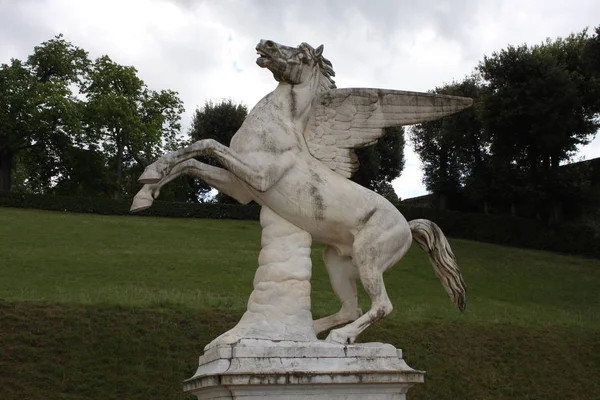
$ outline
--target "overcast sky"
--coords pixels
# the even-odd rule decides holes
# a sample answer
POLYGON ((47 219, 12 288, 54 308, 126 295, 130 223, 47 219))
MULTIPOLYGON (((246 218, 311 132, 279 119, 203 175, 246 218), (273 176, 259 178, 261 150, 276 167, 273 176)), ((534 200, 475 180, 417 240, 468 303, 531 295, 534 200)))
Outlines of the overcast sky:
MULTIPOLYGON (((264 37, 289 46, 307 42, 315 46, 325 44, 324 55, 333 62, 338 87, 374 87, 403 90, 425 91, 468 75, 483 57, 512 44, 536 44, 548 37, 554 38, 600 25, 600 0, 431 0, 371 0, 367 1, 351 0, 245 0, 0 0, 0 64, 14 58, 24 58, 31 53, 34 46, 60 33, 70 42, 87 50, 93 59, 106 54, 118 63, 136 66, 140 77, 153 89, 170 89, 178 91, 186 107, 183 123, 186 131, 193 111, 207 100, 229 98, 251 107, 276 86, 271 74, 256 65, 255 44, 264 37)), ((401 178, 393 183, 402 199, 425 194, 419 160, 409 147, 406 152, 407 163, 401 178)), ((581 151, 578 157, 592 158, 600 156, 600 137, 581 151)))

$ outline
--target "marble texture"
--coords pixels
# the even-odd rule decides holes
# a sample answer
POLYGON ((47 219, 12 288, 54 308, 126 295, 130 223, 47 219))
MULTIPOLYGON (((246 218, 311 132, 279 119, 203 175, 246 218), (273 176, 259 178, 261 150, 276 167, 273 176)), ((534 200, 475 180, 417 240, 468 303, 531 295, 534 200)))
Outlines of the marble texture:
POLYGON ((297 47, 284 46, 269 40, 261 40, 256 47, 258 66, 270 70, 278 86, 253 108, 227 147, 211 139, 197 141, 187 147, 167 154, 148 166, 138 180, 145 185, 135 197, 131 209, 135 211, 150 207, 163 185, 184 173, 199 178, 242 203, 254 201, 263 207, 261 219, 263 231, 259 264, 247 310, 238 325, 208 345, 207 349, 222 344, 232 344, 243 338, 258 338, 278 340, 313 341, 317 333, 331 330, 326 341, 343 344, 353 343, 361 332, 390 313, 393 309, 383 281, 383 273, 403 257, 414 239, 426 252, 447 294, 462 312, 466 304, 466 286, 447 240, 437 224, 426 220, 407 221, 394 205, 381 196, 349 180, 359 166, 354 149, 375 143, 384 133, 384 128, 425 122, 458 112, 470 106, 472 99, 442 95, 369 88, 337 88, 333 79, 334 73, 331 62, 323 56, 323 45, 316 48, 304 43, 297 47), (313 322, 310 312, 311 242, 324 243, 324 259, 333 289, 341 304, 340 311, 313 322), (370 308, 363 313, 359 306, 356 289, 358 280, 371 300, 370 308), (221 167, 210 166, 194 158, 207 155, 219 162, 221 167))
POLYGON ((184 390, 200 399, 347 399, 360 399, 401 400, 412 385, 423 382, 424 372, 412 369, 403 360, 401 351, 388 344, 372 343, 345 345, 317 341, 313 342, 273 341, 258 339, 243 339, 231 345, 222 344, 213 347, 200 357, 198 369, 193 377, 185 381, 184 390))
POLYGON ((286 221, 266 207, 262 207, 260 217, 262 229, 261 250, 259 257, 259 266, 255 274, 254 289, 248 301, 247 310, 236 326, 218 337, 206 346, 205 351, 220 344, 233 344, 244 338, 303 341, 316 341, 316 335, 313 328, 310 298, 312 265, 310 254, 311 238, 309 234, 286 221))

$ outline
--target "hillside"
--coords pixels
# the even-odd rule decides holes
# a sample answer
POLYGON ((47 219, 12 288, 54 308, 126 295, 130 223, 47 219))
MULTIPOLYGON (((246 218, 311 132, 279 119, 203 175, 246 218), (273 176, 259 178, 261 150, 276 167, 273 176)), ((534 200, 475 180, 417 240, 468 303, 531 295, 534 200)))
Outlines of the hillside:
MULTIPOLYGON (((180 381, 192 375, 203 346, 219 333, 233 326, 243 311, 251 288, 260 242, 260 227, 255 221, 198 220, 102 216, 0 208, 0 399, 183 399, 180 381)), ((594 260, 460 240, 450 240, 469 288, 467 311, 461 315, 445 295, 424 254, 415 245, 399 264, 384 276, 395 310, 389 318, 365 332, 360 341, 386 341, 402 349, 411 367, 427 370, 426 383, 410 391, 410 399, 596 399, 600 389, 600 320, 600 262, 594 260)), ((313 247, 313 313, 316 318, 338 310, 321 260, 320 246, 313 247)), ((363 296, 363 309, 368 305, 363 296)))

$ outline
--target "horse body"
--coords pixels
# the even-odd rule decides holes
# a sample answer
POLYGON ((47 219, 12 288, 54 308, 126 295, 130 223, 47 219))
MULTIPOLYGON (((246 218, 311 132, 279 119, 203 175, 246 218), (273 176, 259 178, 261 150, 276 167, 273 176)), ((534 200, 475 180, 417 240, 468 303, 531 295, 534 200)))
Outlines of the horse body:
MULTIPOLYGON (((278 45, 269 41, 262 41, 257 48, 261 56, 256 63, 271 70, 279 85, 252 109, 228 147, 211 140, 201 140, 185 148, 166 155, 148 167, 139 179, 146 184, 134 200, 133 210, 147 208, 158 194, 161 186, 184 172, 200 178, 244 204, 252 200, 269 208, 281 217, 311 235, 312 240, 326 244, 324 259, 334 291, 343 304, 338 313, 313 322, 317 333, 347 322, 352 323, 330 332, 329 340, 342 343, 353 343, 357 335, 373 323, 389 314, 392 309, 382 278, 383 272, 393 266, 406 252, 414 239, 428 251, 436 272, 450 297, 463 310, 465 286, 446 239, 434 223, 422 220, 407 222, 403 215, 385 198, 351 181, 311 154, 306 139, 307 126, 314 121, 314 109, 318 93, 335 88, 332 80, 322 72, 332 65, 321 56, 322 46, 316 49, 304 44, 297 48, 278 45), (373 302, 368 312, 361 316, 356 289, 358 279, 373 302), (224 169, 206 165, 193 159, 199 155, 212 155, 223 165, 224 169)), ((364 101, 365 91, 358 91, 356 103, 340 107, 368 109, 372 102, 364 101)), ((376 122, 386 111, 385 99, 378 94, 384 107, 366 120, 363 131, 369 134, 370 118, 376 122)), ((361 143, 373 142, 370 137, 361 143)), ((342 125, 348 117, 341 116, 342 125)))
MULTIPOLYGON (((380 218, 378 228, 385 230, 391 226, 401 227, 403 231, 410 233, 410 229, 405 219, 391 203, 381 196, 337 174, 309 153, 303 135, 311 109, 318 86, 314 84, 294 85, 281 81, 275 90, 264 97, 250 112, 241 127, 231 140, 230 148, 244 158, 259 160, 268 168, 273 166, 282 169, 279 179, 267 191, 259 191, 244 181, 240 181, 254 201, 269 208, 288 221, 311 234, 313 241, 333 246, 341 256, 352 256, 354 238, 372 218, 380 218)), ((399 244, 405 238, 399 237, 395 238, 399 244)), ((319 79, 316 73, 314 79, 319 79)))
POLYGON ((361 186, 338 175, 319 162, 301 153, 290 154, 294 159, 294 167, 289 169, 273 187, 265 192, 259 192, 252 188, 248 188, 256 202, 270 208, 285 219, 311 234, 314 241, 334 246, 340 255, 352 256, 352 246, 354 238, 370 219, 377 215, 385 214, 385 225, 391 224, 408 226, 399 211, 383 197, 365 189, 361 186))

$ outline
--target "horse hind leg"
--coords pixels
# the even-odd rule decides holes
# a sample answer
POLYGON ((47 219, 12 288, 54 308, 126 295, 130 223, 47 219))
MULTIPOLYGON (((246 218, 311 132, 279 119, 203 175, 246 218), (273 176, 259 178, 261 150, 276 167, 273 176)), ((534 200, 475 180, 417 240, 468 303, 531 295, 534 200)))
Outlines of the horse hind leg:
POLYGON ((327 246, 324 251, 323 256, 333 290, 336 295, 342 304, 341 309, 335 314, 316 320, 313 324, 315 332, 318 334, 345 323, 353 321, 361 316, 362 312, 359 306, 357 293, 356 282, 358 278, 358 272, 351 258, 338 255, 336 250, 332 246, 327 246))
POLYGON ((393 307, 385 288, 383 277, 383 273, 394 265, 406 252, 410 246, 411 242, 410 230, 401 223, 397 226, 390 227, 386 230, 373 224, 362 229, 357 236, 353 247, 354 262, 358 270, 358 274, 364 289, 371 301, 371 308, 356 320, 341 328, 332 330, 326 340, 332 342, 347 344, 355 343, 356 337, 371 325, 382 319, 393 311, 393 307))
POLYGON ((394 309, 386 292, 382 275, 379 271, 369 269, 361 271, 360 278, 364 288, 371 299, 371 308, 364 314, 356 320, 341 328, 332 330, 326 340, 332 342, 347 344, 353 344, 358 335, 371 325, 388 315, 394 309))

